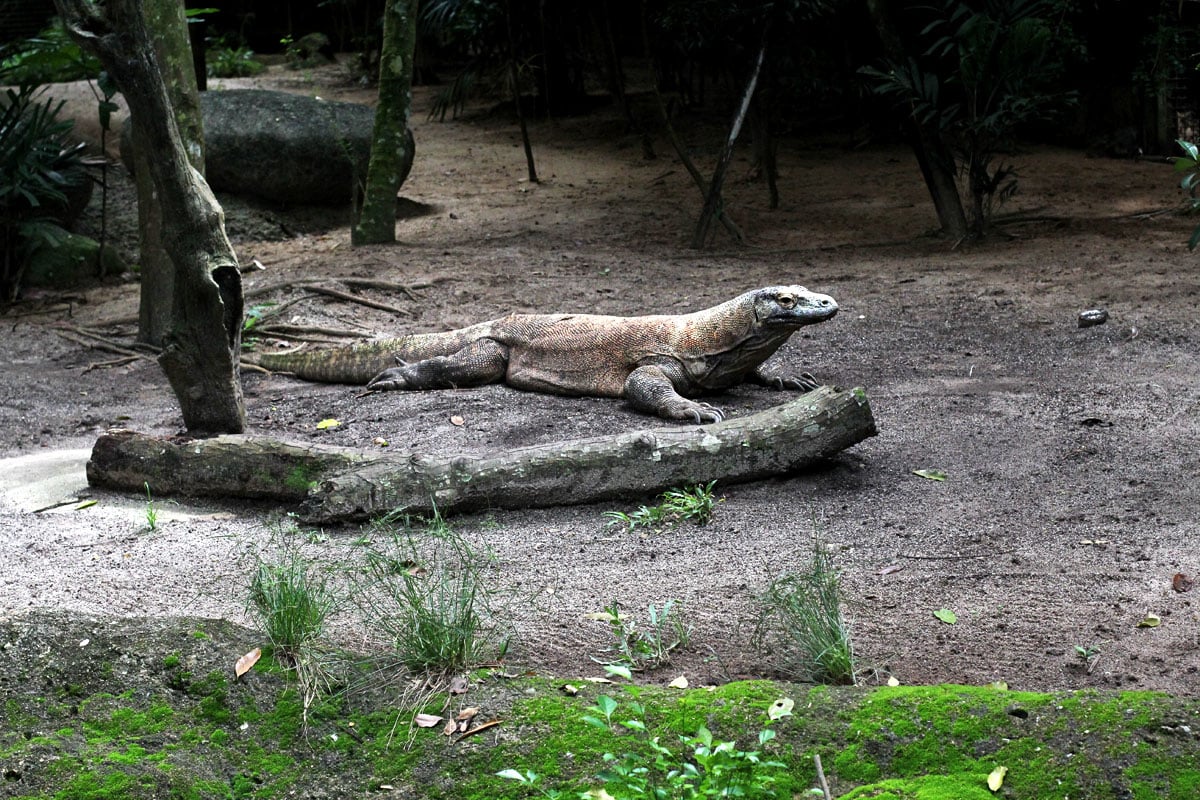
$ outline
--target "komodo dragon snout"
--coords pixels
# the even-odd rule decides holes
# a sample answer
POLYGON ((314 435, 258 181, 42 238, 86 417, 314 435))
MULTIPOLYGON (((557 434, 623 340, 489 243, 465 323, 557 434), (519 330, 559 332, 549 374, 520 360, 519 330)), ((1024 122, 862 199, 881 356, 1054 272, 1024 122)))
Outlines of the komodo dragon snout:
POLYGON ((807 392, 820 385, 811 374, 777 375, 763 368, 763 364, 798 328, 830 320, 839 310, 834 298, 796 286, 772 286, 751 291, 716 306, 687 314, 622 317, 585 314, 516 314, 454 331, 408 336, 323 351, 262 355, 257 362, 268 369, 293 372, 304 379, 363 384, 372 390, 416 390, 462 387, 501 382, 519 389, 562 395, 620 397, 640 410, 666 418, 704 423, 723 420, 722 410, 690 398, 718 392, 744 382, 807 392))

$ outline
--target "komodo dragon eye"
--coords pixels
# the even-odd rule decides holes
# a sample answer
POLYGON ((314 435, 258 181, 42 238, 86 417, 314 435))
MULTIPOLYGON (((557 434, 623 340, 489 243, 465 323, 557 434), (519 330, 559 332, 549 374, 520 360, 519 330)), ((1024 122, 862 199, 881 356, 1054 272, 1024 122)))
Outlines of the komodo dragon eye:
POLYGON ((796 303, 795 298, 789 294, 784 294, 777 297, 777 302, 779 306, 785 309, 790 309, 794 307, 796 303))

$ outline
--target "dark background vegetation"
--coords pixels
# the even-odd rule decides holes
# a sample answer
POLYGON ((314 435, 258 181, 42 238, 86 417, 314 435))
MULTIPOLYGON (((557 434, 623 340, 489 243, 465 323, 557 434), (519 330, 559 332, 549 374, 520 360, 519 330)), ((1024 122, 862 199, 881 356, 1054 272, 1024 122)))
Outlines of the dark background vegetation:
MULTIPOLYGON (((727 3, 704 0, 589 0, 546 3, 529 0, 431 0, 422 3, 418 81, 451 83, 464 67, 493 61, 506 52, 505 13, 512 13, 515 48, 539 100, 563 114, 576 107, 586 93, 602 93, 614 86, 612 73, 645 63, 644 18, 663 87, 678 91, 681 102, 704 105, 729 94, 720 90, 740 81, 757 49, 766 15, 773 15, 767 73, 772 112, 788 131, 822 132, 868 130, 876 138, 894 133, 886 102, 873 98, 859 68, 883 64, 883 50, 865 0, 815 0, 775 3, 758 0, 727 3)), ((1200 49, 1200 3, 1164 0, 1052 0, 1041 14, 1052 23, 1058 88, 1075 93, 1077 102, 1051 124, 1031 125, 1024 135, 1057 143, 1169 154, 1174 137, 1193 135, 1191 119, 1179 130, 1178 113, 1189 115, 1200 92, 1195 55, 1200 49)), ((287 43, 319 31, 338 53, 363 53, 366 66, 378 48, 382 0, 336 0, 312 1, 229 0, 210 4, 189 2, 191 7, 218 7, 215 13, 205 14, 200 35, 210 43, 247 47, 259 54, 282 53, 287 43)), ((53 6, 44 0, 5 0, 0 5, 0 40, 10 42, 37 34, 52 19, 53 6)), ((942 9, 939 0, 888 3, 911 52, 921 55, 924 29, 942 9)), ((980 0, 954 4, 992 10, 1021 3, 980 0)))

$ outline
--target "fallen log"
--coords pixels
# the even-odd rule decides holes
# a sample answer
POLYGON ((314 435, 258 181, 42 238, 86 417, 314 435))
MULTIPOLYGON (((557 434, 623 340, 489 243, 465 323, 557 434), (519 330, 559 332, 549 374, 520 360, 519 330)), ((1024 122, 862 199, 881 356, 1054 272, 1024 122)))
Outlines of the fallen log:
POLYGON ((123 430, 107 432, 98 439, 87 467, 88 481, 95 486, 142 492, 147 483, 156 496, 181 495, 276 500, 309 522, 328 523, 367 519, 399 509, 422 511, 435 506, 443 511, 569 505, 652 494, 666 488, 715 480, 727 485, 785 473, 824 459, 877 433, 865 391, 826 386, 771 409, 709 425, 640 430, 617 435, 547 443, 490 454, 431 456, 407 452, 367 452, 325 445, 289 443, 244 434, 175 442, 123 430))

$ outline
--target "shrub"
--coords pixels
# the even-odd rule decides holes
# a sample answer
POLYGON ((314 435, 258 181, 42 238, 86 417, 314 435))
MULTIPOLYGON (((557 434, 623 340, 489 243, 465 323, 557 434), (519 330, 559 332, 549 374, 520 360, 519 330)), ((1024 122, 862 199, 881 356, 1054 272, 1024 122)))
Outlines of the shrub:
POLYGON ((6 90, 6 105, 0 111, 0 246, 2 253, 0 267, 0 289, 5 300, 12 301, 19 291, 26 258, 37 246, 58 244, 63 234, 58 224, 66 213, 68 201, 66 190, 77 182, 90 179, 83 170, 80 154, 83 144, 69 145, 65 139, 73 126, 73 121, 57 118, 63 104, 49 99, 37 100, 38 90, 30 86, 6 90))

